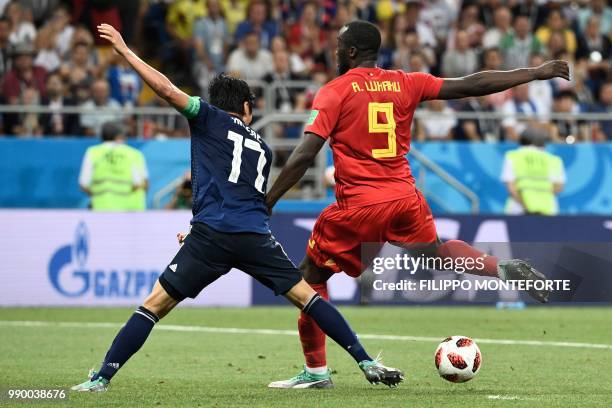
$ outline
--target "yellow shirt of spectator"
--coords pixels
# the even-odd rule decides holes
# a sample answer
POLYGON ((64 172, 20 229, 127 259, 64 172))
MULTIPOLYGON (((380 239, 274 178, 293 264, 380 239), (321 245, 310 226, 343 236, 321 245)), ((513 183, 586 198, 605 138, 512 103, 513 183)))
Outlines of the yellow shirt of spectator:
POLYGON ((192 37, 193 27, 195 20, 206 16, 207 14, 204 0, 179 0, 171 3, 167 11, 166 21, 172 31, 179 39, 184 40, 190 39, 192 37))

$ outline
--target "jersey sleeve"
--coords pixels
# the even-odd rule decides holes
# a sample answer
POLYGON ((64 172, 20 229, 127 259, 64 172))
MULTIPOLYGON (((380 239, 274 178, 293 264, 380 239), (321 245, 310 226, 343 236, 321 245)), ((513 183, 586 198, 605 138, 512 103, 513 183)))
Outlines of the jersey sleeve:
POLYGON ((328 139, 335 127, 339 117, 341 106, 341 101, 339 95, 333 89, 328 86, 323 86, 317 93, 314 99, 311 114, 308 120, 305 128, 305 132, 310 132, 316 134, 324 139, 328 139))
POLYGON ((417 72, 412 73, 406 73, 404 79, 406 88, 411 94, 413 100, 417 104, 422 101, 436 99, 438 96, 444 80, 427 73, 417 72))

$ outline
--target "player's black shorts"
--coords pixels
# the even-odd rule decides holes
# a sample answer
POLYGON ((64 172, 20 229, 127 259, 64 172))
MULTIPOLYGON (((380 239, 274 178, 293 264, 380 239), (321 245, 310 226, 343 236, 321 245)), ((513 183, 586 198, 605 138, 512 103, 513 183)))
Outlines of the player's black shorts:
POLYGON ((242 233, 225 233, 217 231, 202 223, 194 223, 181 248, 159 278, 160 283, 172 298, 181 302, 185 297, 194 298, 207 286, 234 268, 239 269, 250 275, 264 285, 273 290, 276 295, 284 294, 301 280, 301 274, 272 234, 242 233))

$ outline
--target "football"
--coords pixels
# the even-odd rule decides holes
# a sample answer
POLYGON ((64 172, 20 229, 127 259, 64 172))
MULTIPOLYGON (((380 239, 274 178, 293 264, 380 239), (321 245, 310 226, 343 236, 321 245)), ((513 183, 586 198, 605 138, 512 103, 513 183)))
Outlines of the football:
POLYGON ((482 355, 475 341, 468 337, 456 335, 448 337, 440 343, 436 350, 434 359, 436 367, 440 376, 448 381, 458 383, 469 381, 478 373, 482 365, 482 355))

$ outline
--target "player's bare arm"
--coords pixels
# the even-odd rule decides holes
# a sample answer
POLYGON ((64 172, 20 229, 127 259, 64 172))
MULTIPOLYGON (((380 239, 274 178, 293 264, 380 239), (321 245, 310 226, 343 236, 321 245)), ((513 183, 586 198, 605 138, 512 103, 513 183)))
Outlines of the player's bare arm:
POLYGON ((325 143, 324 139, 310 132, 306 132, 301 143, 295 148, 284 167, 266 196, 266 205, 270 211, 281 197, 301 179, 307 170, 312 164, 317 154, 325 143))
POLYGON ((189 96, 178 88, 164 75, 149 65, 137 56, 125 43, 120 33, 112 26, 108 24, 101 24, 97 26, 100 37, 109 41, 116 52, 124 58, 131 66, 154 91, 158 95, 178 110, 181 111, 187 107, 189 100, 189 96))
POLYGON ((529 82, 536 80, 546 80, 558 77, 568 80, 570 79, 569 66, 566 61, 558 60, 553 60, 534 68, 524 68, 507 71, 483 71, 459 78, 444 79, 438 98, 441 99, 457 99, 467 97, 481 96, 496 93, 529 82))

